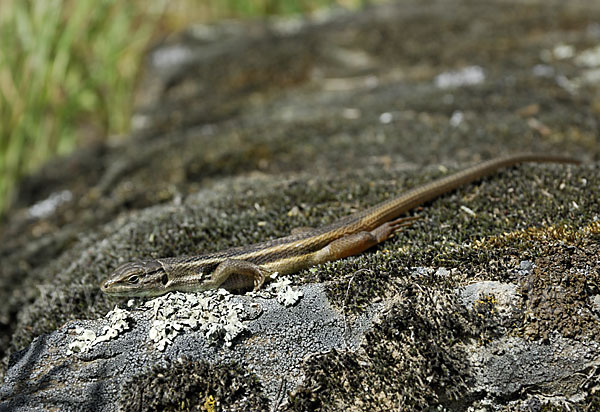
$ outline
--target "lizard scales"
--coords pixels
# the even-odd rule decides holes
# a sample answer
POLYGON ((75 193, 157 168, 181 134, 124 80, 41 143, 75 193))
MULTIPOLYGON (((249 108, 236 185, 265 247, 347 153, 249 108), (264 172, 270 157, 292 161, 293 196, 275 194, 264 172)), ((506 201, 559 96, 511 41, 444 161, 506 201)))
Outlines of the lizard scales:
POLYGON ((406 212, 443 194, 507 167, 526 162, 580 163, 575 159, 567 156, 524 153, 492 159, 409 190, 396 197, 321 227, 251 245, 232 248, 203 255, 140 260, 124 264, 117 268, 112 275, 101 284, 101 290, 109 295, 126 296, 156 296, 172 291, 194 292, 221 287, 228 289, 260 288, 267 277, 276 271, 282 274, 292 273, 317 264, 357 254, 387 239, 393 233, 410 223, 411 217, 399 217, 406 212))

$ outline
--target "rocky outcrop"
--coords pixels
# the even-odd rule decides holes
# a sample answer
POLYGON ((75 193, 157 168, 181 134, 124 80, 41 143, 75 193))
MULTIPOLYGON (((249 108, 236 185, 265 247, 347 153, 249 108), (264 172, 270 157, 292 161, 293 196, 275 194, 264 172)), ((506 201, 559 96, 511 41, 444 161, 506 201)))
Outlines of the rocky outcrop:
POLYGON ((598 390, 600 273, 599 134, 600 7, 588 2, 477 2, 452 0, 427 2, 405 1, 310 21, 288 20, 195 26, 150 50, 131 136, 120 142, 83 148, 67 158, 54 161, 22 184, 18 201, 1 227, 0 238, 0 347, 4 358, 0 410, 316 410, 594 410, 599 405, 598 390), (197 294, 173 294, 154 299, 116 299, 103 296, 97 286, 118 264, 138 258, 193 254, 285 236, 295 227, 319 226, 482 159, 520 151, 568 153, 584 159, 584 165, 522 165, 452 192, 416 211, 421 218, 388 241, 367 252, 272 281, 262 292, 233 295, 220 291, 197 294))

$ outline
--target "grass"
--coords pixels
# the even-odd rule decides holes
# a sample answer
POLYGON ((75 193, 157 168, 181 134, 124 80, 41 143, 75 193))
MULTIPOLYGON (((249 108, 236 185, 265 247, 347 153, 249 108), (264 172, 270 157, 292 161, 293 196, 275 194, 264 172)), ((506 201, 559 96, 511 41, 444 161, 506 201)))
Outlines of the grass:
POLYGON ((69 152, 79 145, 128 133, 136 82, 144 53, 152 42, 166 32, 179 30, 193 21, 207 22, 225 18, 238 18, 280 14, 306 13, 334 4, 353 7, 364 4, 367 0, 174 0, 127 1, 105 0, 1 0, 0 5, 0 149, 0 217, 10 204, 19 180, 25 175, 33 172, 51 157, 69 152))
POLYGON ((25 174, 31 172, 53 155, 66 153, 87 140, 104 139, 111 134, 125 132, 128 127, 133 87, 138 70, 140 57, 151 39, 161 12, 154 13, 142 12, 131 3, 107 0, 4 0, 0 6, 0 36, 2 40, 0 57, 0 209, 4 209, 10 201, 11 194, 19 179, 25 174))

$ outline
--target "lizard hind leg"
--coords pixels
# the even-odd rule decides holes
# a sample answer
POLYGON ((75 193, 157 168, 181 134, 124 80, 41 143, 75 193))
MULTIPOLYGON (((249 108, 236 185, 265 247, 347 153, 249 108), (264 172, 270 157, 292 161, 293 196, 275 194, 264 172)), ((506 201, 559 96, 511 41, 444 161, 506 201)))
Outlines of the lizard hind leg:
POLYGON ((312 259, 312 264, 318 264, 347 257, 358 254, 377 244, 378 242, 372 232, 362 231, 339 238, 333 241, 315 253, 312 259))
POLYGON ((417 217, 403 217, 382 224, 371 231, 363 231, 351 234, 335 240, 330 243, 326 246, 314 253, 312 260, 312 264, 318 264, 347 257, 358 254, 386 240, 394 233, 411 224, 417 217))
POLYGON ((377 239, 377 243, 380 243, 388 239, 393 233, 401 231, 405 227, 412 225, 413 221, 419 219, 419 216, 408 216, 399 218, 386 222, 372 230, 370 233, 377 239))

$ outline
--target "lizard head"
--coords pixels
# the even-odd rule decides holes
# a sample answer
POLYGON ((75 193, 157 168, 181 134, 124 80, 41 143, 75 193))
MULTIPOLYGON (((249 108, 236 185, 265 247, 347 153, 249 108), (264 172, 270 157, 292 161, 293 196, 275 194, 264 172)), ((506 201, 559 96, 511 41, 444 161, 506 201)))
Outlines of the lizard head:
POLYGON ((140 260, 121 265, 113 272, 111 276, 100 285, 100 289, 106 294, 114 296, 157 296, 166 293, 168 290, 169 277, 162 264, 155 260, 140 260))

